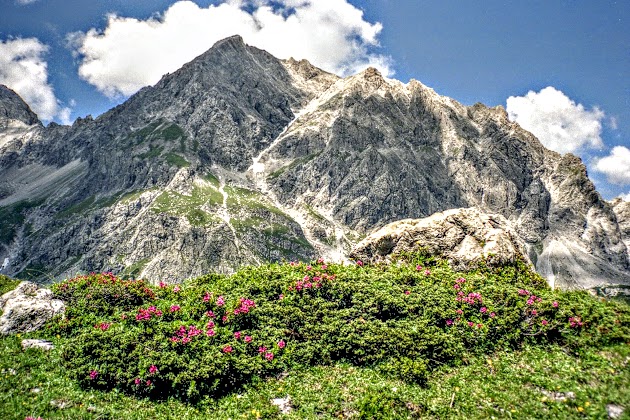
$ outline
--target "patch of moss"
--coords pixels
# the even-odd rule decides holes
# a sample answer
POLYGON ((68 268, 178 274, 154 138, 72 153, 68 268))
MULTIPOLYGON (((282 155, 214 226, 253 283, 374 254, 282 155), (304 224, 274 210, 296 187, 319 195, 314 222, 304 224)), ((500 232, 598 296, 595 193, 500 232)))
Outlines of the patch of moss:
POLYGON ((146 152, 139 155, 138 156, 139 158, 144 159, 151 159, 160 156, 165 147, 161 146, 158 146, 150 145, 150 149, 146 152))
POLYGON ((7 244, 15 237, 18 229, 25 221, 25 212, 44 203, 43 198, 42 200, 30 201, 22 201, 6 206, 0 208, 0 242, 7 244))
POLYGON ((121 277, 125 279, 135 279, 140 275, 144 268, 148 263, 150 259, 142 259, 126 267, 122 272, 121 277))
POLYGON ((172 166, 177 166, 175 167, 181 168, 190 166, 190 164, 186 159, 179 155, 174 153, 167 153, 164 157, 167 163, 172 166))
POLYGON ((185 216, 192 225, 203 225, 219 220, 214 216, 209 214, 202 209, 203 206, 214 206, 223 202, 223 195, 215 188, 211 186, 205 186, 195 185, 190 195, 185 195, 171 191, 164 191, 154 202, 151 210, 155 213, 166 213, 178 216, 185 216))

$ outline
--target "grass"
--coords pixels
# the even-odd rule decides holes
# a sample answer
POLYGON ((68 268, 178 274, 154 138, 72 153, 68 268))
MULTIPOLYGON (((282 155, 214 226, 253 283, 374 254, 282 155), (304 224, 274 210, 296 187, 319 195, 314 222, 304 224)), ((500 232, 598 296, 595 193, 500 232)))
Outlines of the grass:
POLYGON ((20 282, 20 280, 13 279, 7 276, 3 275, 0 274, 0 295, 2 295, 14 289, 20 282))
MULTIPOLYGON (((445 262, 424 256, 418 259, 389 266, 344 266, 320 262, 307 264, 275 264, 244 268, 232 276, 212 274, 185 282, 177 292, 172 286, 150 287, 140 282, 113 281, 109 276, 80 277, 53 287, 54 292, 73 302, 66 313, 67 321, 54 321, 38 332, 0 337, 0 419, 23 419, 27 416, 50 418, 73 418, 306 419, 389 419, 412 418, 437 419, 539 418, 562 419, 605 418, 608 403, 626 407, 625 419, 630 408, 630 307, 624 303, 606 301, 583 292, 551 291, 539 277, 521 267, 491 270, 484 267, 469 273, 454 273, 445 262), (203 393, 188 399, 185 390, 206 376, 222 378, 211 366, 221 366, 246 375, 247 380, 223 387, 215 394, 203 393), (208 308, 217 311, 217 338, 197 337, 187 346, 169 343, 168 339, 180 325, 206 325, 208 308), (172 391, 149 396, 126 384, 154 363, 160 368, 154 380, 174 381, 172 391), (479 306, 454 301, 460 287, 483 294, 483 304, 496 313, 496 318, 480 312, 479 306), (257 302, 250 314, 221 323, 221 311, 233 311, 241 295, 257 302), (281 337, 287 338, 286 350, 277 350, 273 366, 262 360, 255 350, 260 344, 275 343, 281 337), (414 355, 427 361, 425 375, 406 375, 403 355, 414 355), (20 348, 22 338, 48 338, 57 346, 50 352, 20 348), (313 276, 333 275, 320 287, 299 292, 294 288, 305 274, 313 276), (470 329, 463 322, 450 327, 442 322, 463 308, 462 319, 485 323, 483 329, 470 329), (144 322, 134 317, 151 304, 164 310, 164 317, 144 322), (290 396, 292 411, 283 416, 270 400, 290 396), (232 335, 237 329, 254 336, 253 350, 232 335), (569 328, 566 319, 580 315, 585 327, 569 328), (87 380, 85 367, 99 369, 99 382, 87 380), (237 355, 220 354, 225 343, 232 343, 237 355), (103 331, 93 326, 112 321, 112 327, 103 331), (225 304, 213 303, 218 295, 225 296, 225 304), (182 305, 175 314, 168 310, 174 304, 182 305), (525 303, 534 293, 542 300, 525 303), (549 320, 549 327, 540 327, 542 318, 549 320), (392 372, 388 360, 399 361, 392 372)), ((0 291, 12 288, 17 282, 0 276, 0 291)))
POLYGON ((179 155, 174 153, 168 153, 164 156, 167 163, 172 166, 177 166, 175 167, 181 168, 190 166, 190 164, 186 159, 179 155))
POLYGON ((213 186, 195 184, 190 195, 186 195, 171 191, 165 191, 156 199, 151 210, 155 213, 165 213, 177 216, 185 216, 191 224, 197 226, 209 224, 220 220, 215 216, 208 213, 202 208, 206 206, 212 207, 223 203, 223 195, 213 186))
POLYGON ((215 419, 264 419, 402 418, 457 419, 520 418, 551 418, 562 419, 607 418, 606 405, 615 404, 630 408, 630 370, 628 366, 629 349, 626 344, 598 349, 586 349, 579 355, 569 354, 560 346, 537 347, 528 346, 516 351, 498 351, 488 357, 470 357, 460 367, 440 369, 422 386, 401 381, 370 368, 359 368, 346 364, 299 369, 276 376, 258 378, 254 383, 218 399, 203 399, 195 404, 188 404, 172 398, 164 401, 137 399, 119 392, 82 389, 66 374, 61 356, 65 343, 64 339, 51 338, 57 347, 49 353, 33 349, 23 351, 20 346, 21 339, 35 334, 21 336, 10 336, 0 339, 0 417, 7 420, 16 419, 22 420, 27 416, 70 419, 79 418, 91 419, 106 418, 141 419, 164 418, 215 419), (270 401, 274 398, 283 398, 289 395, 294 411, 284 417, 270 401), (545 396, 541 391, 574 392, 576 398, 557 402, 545 396))
POLYGON ((44 199, 36 201, 22 201, 6 206, 0 208, 0 242, 7 244, 14 238, 19 228, 25 221, 25 212, 44 203, 44 199))

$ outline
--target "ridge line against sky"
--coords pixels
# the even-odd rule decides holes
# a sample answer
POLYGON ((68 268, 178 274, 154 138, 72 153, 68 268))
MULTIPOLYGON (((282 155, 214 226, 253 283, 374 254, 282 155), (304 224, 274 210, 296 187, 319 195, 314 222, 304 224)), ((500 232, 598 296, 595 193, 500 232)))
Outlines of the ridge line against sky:
POLYGON ((491 106, 504 104, 510 118, 535 134, 547 148, 563 153, 572 152, 583 158, 599 191, 608 198, 626 193, 630 201, 630 11, 630 2, 614 1, 591 2, 582 0, 549 2, 541 1, 526 2, 489 0, 471 6, 458 1, 386 0, 277 0, 175 1, 171 0, 87 2, 76 0, 0 0, 0 59, 0 82, 14 89, 32 106, 42 120, 69 123, 79 116, 101 113, 116 105, 143 86, 156 83, 163 73, 172 72, 209 48, 215 41, 237 33, 249 44, 262 48, 280 58, 305 58, 321 68, 346 76, 372 65, 386 74, 405 81, 412 77, 467 105, 479 101, 491 106))

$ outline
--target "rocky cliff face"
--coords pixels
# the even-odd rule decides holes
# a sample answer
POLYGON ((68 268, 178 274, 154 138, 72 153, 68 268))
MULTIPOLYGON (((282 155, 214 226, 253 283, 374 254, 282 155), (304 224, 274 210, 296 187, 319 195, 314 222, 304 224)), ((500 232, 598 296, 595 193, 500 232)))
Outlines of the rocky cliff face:
POLYGON ((503 109, 461 105, 414 80, 407 84, 384 78, 373 68, 342 80, 303 61, 277 59, 233 36, 216 44, 212 49, 98 118, 78 119, 71 127, 54 125, 43 127, 16 94, 0 88, 0 260, 8 261, 3 272, 43 280, 85 270, 108 270, 158 280, 175 281, 213 269, 228 272, 243 264, 270 260, 310 258, 318 254, 339 259, 369 231, 402 218, 421 218, 446 209, 474 206, 505 217, 523 241, 530 259, 552 284, 564 287, 587 287, 606 282, 630 282, 628 254, 613 208, 597 194, 580 160, 572 155, 561 156, 544 148, 534 136, 509 121, 503 109))

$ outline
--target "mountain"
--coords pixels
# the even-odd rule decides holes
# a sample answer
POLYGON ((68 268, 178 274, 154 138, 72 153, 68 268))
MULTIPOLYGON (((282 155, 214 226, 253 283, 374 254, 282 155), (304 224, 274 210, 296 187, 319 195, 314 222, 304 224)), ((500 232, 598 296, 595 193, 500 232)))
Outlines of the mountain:
POLYGON ((373 67, 346 79, 324 72, 304 60, 280 60, 234 36, 216 43, 209 51, 97 118, 78 119, 72 126, 42 125, 18 96, 6 88, 0 90, 0 259, 6 261, 5 273, 45 281, 84 271, 106 270, 153 280, 176 281, 212 270, 229 273, 242 265, 271 260, 309 259, 319 255, 339 260, 367 233, 401 218, 422 218, 450 208, 474 207, 504 216, 524 242, 531 260, 552 285, 567 288, 588 288, 607 283, 630 284, 628 229, 622 230, 613 207, 597 193, 579 158, 546 150, 533 135, 508 119, 505 110, 478 104, 468 107, 440 95, 414 79, 407 84, 385 78, 373 67))

